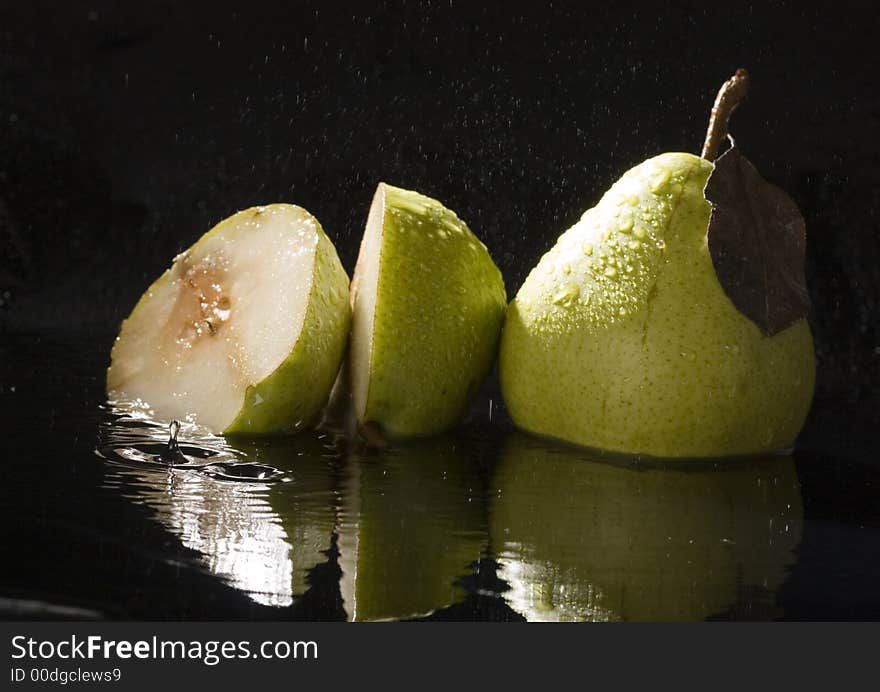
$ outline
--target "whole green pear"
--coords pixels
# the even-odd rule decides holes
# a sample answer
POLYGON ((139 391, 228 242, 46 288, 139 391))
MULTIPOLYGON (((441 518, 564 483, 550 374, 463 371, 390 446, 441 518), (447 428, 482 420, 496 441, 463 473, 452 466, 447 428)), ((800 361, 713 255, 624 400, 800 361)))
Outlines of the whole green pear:
POLYGON ((524 430, 593 448, 660 457, 710 457, 751 454, 791 447, 810 408, 814 385, 814 354, 810 329, 803 318, 775 336, 767 336, 733 305, 717 278, 706 239, 711 206, 703 194, 713 163, 685 153, 668 153, 648 160, 627 172, 557 243, 531 272, 509 307, 500 350, 500 379, 504 398, 514 422, 524 430))

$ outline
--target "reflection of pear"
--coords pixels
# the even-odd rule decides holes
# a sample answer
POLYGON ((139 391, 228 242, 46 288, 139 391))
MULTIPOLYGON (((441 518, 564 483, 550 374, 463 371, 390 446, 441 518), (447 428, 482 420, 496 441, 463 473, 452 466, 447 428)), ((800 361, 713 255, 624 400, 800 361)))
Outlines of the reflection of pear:
POLYGON ((509 439, 491 484, 490 533, 501 567, 500 576, 512 585, 507 597, 514 609, 535 620, 618 620, 658 621, 702 619, 726 609, 750 589, 765 593, 774 591, 782 581, 802 532, 803 514, 799 483, 790 457, 671 468, 633 468, 589 460, 580 452, 513 435, 509 439))
POLYGON ((219 437, 187 438, 187 443, 207 446, 237 454, 241 460, 271 465, 285 472, 289 482, 269 484, 218 480, 192 469, 170 472, 108 466, 108 473, 114 476, 130 498, 150 507, 159 521, 180 538, 184 545, 201 553, 208 569, 265 606, 287 606, 307 588, 306 579, 307 571, 328 558, 322 553, 330 547, 334 520, 333 479, 328 459, 320 456, 321 444, 307 432, 294 439, 273 439, 262 448, 247 442, 236 443, 232 448, 219 437))
POLYGON ((476 460, 468 453, 465 442, 448 435, 349 459, 339 541, 344 606, 351 619, 366 620, 397 618, 427 613, 455 602, 463 596, 463 590, 454 583, 484 551, 486 546, 485 509, 476 460))
POLYGON ((278 437, 270 440, 234 441, 235 446, 250 460, 269 465, 284 472, 287 482, 272 485, 266 497, 290 544, 289 560, 293 563, 291 587, 294 594, 299 595, 305 591, 307 573, 313 566, 328 561, 324 552, 330 547, 334 530, 337 496, 335 474, 341 457, 327 436, 311 431, 305 431, 295 437, 278 437))

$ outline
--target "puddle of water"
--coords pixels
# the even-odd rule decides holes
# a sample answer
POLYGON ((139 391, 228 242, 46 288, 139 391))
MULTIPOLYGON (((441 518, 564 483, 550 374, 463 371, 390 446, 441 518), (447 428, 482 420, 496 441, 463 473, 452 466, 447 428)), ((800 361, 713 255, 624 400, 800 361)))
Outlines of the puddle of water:
POLYGON ((775 594, 787 576, 803 533, 804 515, 801 488, 792 458, 782 457, 663 467, 599 462, 573 449, 558 447, 515 433, 506 439, 490 488, 490 530, 502 578, 512 587, 507 597, 513 608, 531 620, 625 620, 648 621, 701 620, 725 611, 740 600, 772 617, 780 615, 775 594))
POLYGON ((105 419, 101 426, 97 454, 107 462, 105 487, 113 487, 130 500, 151 509, 154 517, 186 545, 202 554, 206 568, 260 604, 286 608, 308 589, 308 571, 325 561, 333 539, 336 503, 332 470, 326 457, 314 452, 327 450, 319 438, 301 437, 260 444, 242 440, 237 446, 192 424, 173 422, 170 427, 154 419, 139 402, 112 402, 107 406, 105 419))
POLYGON ((331 424, 287 438, 225 439, 181 422, 176 449, 169 452, 169 421, 155 421, 142 406, 104 406, 103 372, 107 355, 94 345, 111 339, 87 334, 80 339, 7 334, 0 342, 0 410, 7 433, 0 498, 8 559, 0 560, 1 613, 30 612, 48 618, 74 612, 135 619, 530 619, 876 619, 880 606, 876 580, 880 517, 875 495, 880 479, 869 442, 845 433, 849 415, 869 416, 860 408, 842 411, 818 401, 816 414, 794 456, 750 464, 624 465, 514 433, 491 381, 478 398, 465 422, 449 436, 381 449, 365 448, 331 424))

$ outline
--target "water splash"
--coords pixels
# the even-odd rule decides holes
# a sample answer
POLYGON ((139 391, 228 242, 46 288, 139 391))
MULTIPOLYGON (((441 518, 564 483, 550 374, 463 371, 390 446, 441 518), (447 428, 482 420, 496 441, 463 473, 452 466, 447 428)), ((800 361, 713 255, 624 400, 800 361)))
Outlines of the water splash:
POLYGON ((190 471, 201 473, 222 481, 268 483, 289 480, 289 474, 269 465, 241 459, 238 452, 228 444, 224 438, 214 435, 193 423, 172 420, 168 426, 152 417, 152 413, 141 401, 112 401, 107 404, 108 418, 99 433, 99 443, 95 451, 98 456, 112 463, 138 468, 190 471))
POLYGON ((304 457, 282 439, 268 449, 244 439, 229 442, 190 421, 158 422, 145 404, 135 401, 112 401, 105 408, 96 454, 107 462, 105 485, 145 508, 187 547, 196 550, 202 565, 259 604, 275 607, 288 607, 308 589, 308 571, 326 559, 323 552, 330 547, 333 528, 332 474, 328 473, 326 460, 314 453, 304 457))

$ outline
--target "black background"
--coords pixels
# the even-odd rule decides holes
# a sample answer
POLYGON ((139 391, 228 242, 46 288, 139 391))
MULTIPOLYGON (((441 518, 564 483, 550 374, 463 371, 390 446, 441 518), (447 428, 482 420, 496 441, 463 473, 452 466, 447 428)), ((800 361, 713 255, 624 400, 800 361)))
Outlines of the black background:
POLYGON ((10 291, 2 311, 4 324, 54 326, 119 323, 151 280, 211 225, 241 207, 276 201, 299 203, 318 216, 351 272, 372 192, 379 180, 424 191, 456 210, 483 239, 502 270, 511 297, 541 255, 624 171, 648 157, 669 150, 698 151, 715 90, 739 65, 751 70, 754 84, 751 99, 737 112, 732 128, 741 147, 764 175, 794 196, 807 219, 812 319, 820 358, 819 394, 850 398, 873 394, 880 372, 878 186, 877 12, 873 9, 809 9, 797 3, 776 6, 732 4, 716 11, 697 3, 650 9, 580 3, 379 3, 246 3, 236 9, 217 2, 200 6, 156 1, 139 3, 6 3, 0 13, 0 168, 1 290, 10 291))
MULTIPOLYGON (((147 285, 210 226, 240 208, 279 200, 303 205, 318 218, 336 245, 347 271, 352 270, 372 193, 380 180, 433 195, 455 210, 484 241, 503 273, 510 298, 542 254, 627 168, 666 150, 698 152, 717 87, 740 65, 752 72, 752 94, 731 123, 738 144, 766 178, 789 191, 807 220, 809 284, 818 361, 817 400, 799 446, 873 464, 880 369, 880 244, 877 240, 880 199, 880 106, 876 86, 879 23, 876 9, 847 7, 808 8, 799 3, 666 4, 644 9, 611 3, 263 3, 184 5, 171 2, 9 3, 0 4, 0 304, 1 385, 24 371, 54 378, 64 362, 45 362, 17 347, 16 334, 45 334, 62 360, 67 335, 78 334, 94 383, 83 396, 86 406, 100 393, 112 335, 147 285)), ((822 519, 873 505, 877 488, 801 468, 802 482, 827 489, 826 504, 806 498, 808 514, 822 519)), ((845 583, 827 610, 794 578, 789 599, 807 598, 802 614, 852 617, 866 612, 848 601, 845 583)), ((18 394, 4 398, 4 429, 30 414, 12 407, 31 406, 38 421, 42 403, 35 393, 24 399, 18 394)), ((806 580, 830 579, 851 554, 825 553, 806 580)), ((48 587, 53 580, 36 554, 22 568, 18 583, 38 574, 48 587)), ((34 536, 23 529, 13 545, 26 547, 34 536)), ((203 590, 177 593, 188 604, 203 590)), ((10 450, 25 450, 13 429, 10 450)), ((73 552, 60 564, 77 565, 73 552)))

